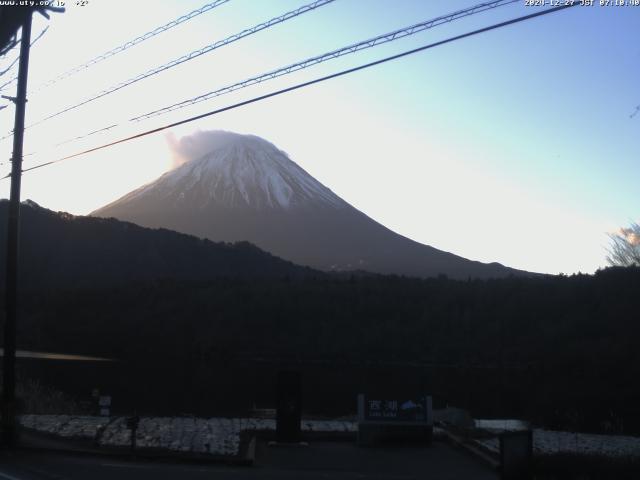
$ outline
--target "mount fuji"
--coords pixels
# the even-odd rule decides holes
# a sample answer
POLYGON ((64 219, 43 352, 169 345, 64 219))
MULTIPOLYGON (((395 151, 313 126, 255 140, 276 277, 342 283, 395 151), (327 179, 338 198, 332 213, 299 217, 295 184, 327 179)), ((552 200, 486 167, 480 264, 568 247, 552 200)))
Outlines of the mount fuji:
POLYGON ((315 179, 271 143, 259 137, 222 131, 200 132, 181 140, 179 145, 189 151, 188 160, 154 181, 95 211, 91 215, 129 221, 146 227, 166 228, 212 240, 229 242, 248 241, 273 254, 296 263, 328 271, 344 271, 355 270, 423 277, 431 277, 441 274, 460 279, 501 277, 528 273, 493 263, 487 264, 466 259, 411 240, 388 229, 353 207, 315 179))

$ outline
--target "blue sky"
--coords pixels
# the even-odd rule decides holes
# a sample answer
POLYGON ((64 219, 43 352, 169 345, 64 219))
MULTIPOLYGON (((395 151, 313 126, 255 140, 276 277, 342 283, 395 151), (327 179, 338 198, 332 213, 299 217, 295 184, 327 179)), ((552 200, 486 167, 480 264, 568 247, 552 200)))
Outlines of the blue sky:
MULTIPOLYGON (((361 72, 175 129, 171 135, 187 135, 198 129, 224 129, 259 135, 275 143, 311 174, 366 214, 407 237, 472 259, 499 262, 518 268, 554 273, 591 272, 605 264, 607 233, 640 217, 640 191, 635 187, 640 176, 639 147, 640 116, 628 118, 640 101, 640 7, 593 7, 577 7, 443 46, 361 72)), ((520 2, 435 28, 406 39, 322 64, 292 75, 135 125, 127 118, 323 52, 479 3, 470 1, 338 0, 329 5, 244 39, 26 131, 25 152, 40 152, 26 159, 33 164, 316 77, 541 9, 520 2), (113 123, 122 125, 109 133, 50 150, 49 145, 113 123)), ((30 95, 27 124, 173 58, 306 3, 292 0, 234 0, 47 89, 30 95)), ((124 1, 90 0, 85 8, 68 1, 68 13, 52 16, 49 30, 33 49, 29 83, 32 89, 59 73, 140 34, 202 5, 205 1, 124 1)), ((158 176, 171 165, 166 136, 162 134, 24 175, 23 196, 50 208, 83 215, 158 176)), ((12 125, 13 108, 0 111, 0 125, 12 125)), ((48 23, 38 17, 34 24, 34 36, 48 23)), ((0 143, 4 158, 10 156, 10 144, 0 143)), ((8 196, 7 181, 0 185, 0 195, 8 196)), ((10 53, 0 67, 14 58, 10 53)))

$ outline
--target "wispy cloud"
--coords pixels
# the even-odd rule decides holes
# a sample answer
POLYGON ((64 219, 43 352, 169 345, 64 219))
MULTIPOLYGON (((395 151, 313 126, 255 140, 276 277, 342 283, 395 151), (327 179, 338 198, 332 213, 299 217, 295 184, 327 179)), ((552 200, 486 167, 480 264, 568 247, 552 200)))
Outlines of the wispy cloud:
POLYGON ((189 161, 198 159, 216 149, 228 142, 230 138, 237 135, 230 132, 219 130, 198 130, 192 134, 179 138, 172 132, 164 134, 172 156, 172 168, 176 168, 189 161))

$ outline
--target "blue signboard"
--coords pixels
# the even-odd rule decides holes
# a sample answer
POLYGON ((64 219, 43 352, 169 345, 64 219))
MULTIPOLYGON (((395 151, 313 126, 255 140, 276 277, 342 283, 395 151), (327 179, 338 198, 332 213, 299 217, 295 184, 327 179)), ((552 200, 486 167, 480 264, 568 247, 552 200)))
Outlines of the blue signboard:
POLYGON ((362 421, 387 421, 406 422, 429 423, 431 418, 431 397, 425 396, 420 398, 408 399, 385 399, 369 397, 365 395, 359 395, 359 413, 362 421))

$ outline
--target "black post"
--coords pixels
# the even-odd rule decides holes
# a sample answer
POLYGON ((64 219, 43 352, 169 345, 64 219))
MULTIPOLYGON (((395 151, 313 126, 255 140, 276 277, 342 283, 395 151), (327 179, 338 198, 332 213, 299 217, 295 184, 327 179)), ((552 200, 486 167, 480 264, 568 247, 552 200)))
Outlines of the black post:
POLYGON ((299 371, 280 371, 277 378, 276 421, 276 439, 278 442, 289 443, 299 442, 301 438, 301 420, 302 404, 301 381, 301 375, 299 371))
POLYGON ((15 418, 15 376, 17 293, 18 248, 20 207, 20 195, 26 98, 32 15, 30 10, 22 26, 19 68, 18 78, 13 146, 10 198, 8 215, 5 299, 6 316, 4 327, 3 385, 1 410, 2 418, 2 439, 4 444, 10 447, 15 445, 16 441, 17 428, 15 418))
POLYGON ((135 458, 135 454, 137 434, 137 430, 139 425, 140 417, 134 411, 134 415, 126 418, 126 423, 127 427, 131 432, 130 440, 131 454, 132 457, 135 458))

